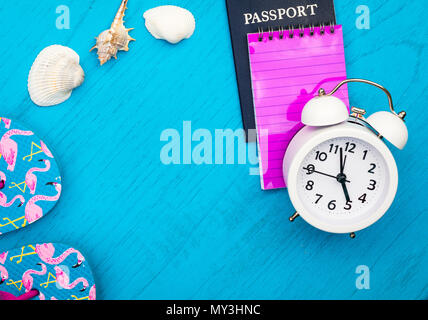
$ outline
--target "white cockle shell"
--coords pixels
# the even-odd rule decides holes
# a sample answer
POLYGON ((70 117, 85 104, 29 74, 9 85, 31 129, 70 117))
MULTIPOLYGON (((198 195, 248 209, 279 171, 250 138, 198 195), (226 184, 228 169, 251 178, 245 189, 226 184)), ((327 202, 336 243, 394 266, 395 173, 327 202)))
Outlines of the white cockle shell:
POLYGON ((195 29, 195 18, 191 12, 181 7, 170 5, 166 5, 153 8, 145 12, 143 16, 146 20, 145 25, 149 32, 157 39, 162 39, 174 44, 180 42, 181 40, 190 38, 193 34, 195 29))
POLYGON ((81 85, 84 80, 84 72, 79 63, 79 55, 73 50, 67 47, 59 45, 52 45, 42 50, 37 57, 34 62, 29 73, 28 80, 28 90, 32 101, 39 106, 52 106, 62 103, 70 97, 73 89, 81 85))

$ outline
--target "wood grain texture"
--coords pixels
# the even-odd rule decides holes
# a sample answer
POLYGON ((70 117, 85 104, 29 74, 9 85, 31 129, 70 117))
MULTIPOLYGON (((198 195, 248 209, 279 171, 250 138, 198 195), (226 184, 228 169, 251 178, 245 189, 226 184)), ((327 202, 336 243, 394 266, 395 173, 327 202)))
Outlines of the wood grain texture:
MULTIPOLYGON (((427 99, 427 55, 425 21, 426 0, 402 1, 372 0, 365 2, 371 10, 371 30, 358 30, 355 26, 355 1, 345 0, 336 1, 338 23, 343 24, 348 76, 366 78, 383 83, 391 92, 398 108, 408 110, 409 144, 403 151, 393 150, 400 172, 398 195, 390 210, 377 224, 357 234, 356 240, 317 231, 300 219, 291 225, 287 219, 293 210, 285 191, 261 192, 259 177, 249 175, 250 165, 162 165, 159 154, 164 142, 159 141, 161 132, 169 127, 182 131, 183 121, 191 120, 193 129, 239 129, 242 125, 224 0, 197 1, 185 0, 167 2, 189 8, 197 19, 197 28, 193 37, 175 46, 156 40, 147 33, 142 16, 144 11, 165 2, 150 0, 129 0, 125 26, 135 28, 131 35, 138 40, 130 44, 130 52, 118 54, 118 59, 99 68, 95 53, 89 52, 98 34, 109 26, 120 1, 38 1, 23 0, 1 2, 0 90, 1 114, 20 120, 42 137, 54 151, 62 169, 63 195, 53 212, 27 228, 0 237, 0 251, 35 242, 63 242, 80 249, 93 268, 99 299, 388 299, 428 299, 427 174, 427 127, 424 112, 427 99), (38 108, 30 101, 26 86, 28 72, 37 53, 46 46, 56 43, 69 46, 78 52, 86 77, 83 86, 77 89, 66 103, 53 108, 38 108), (371 269, 371 290, 356 290, 355 267, 366 264, 371 269), (55 8, 61 4, 69 5, 71 15, 71 30, 57 30, 55 8)), ((349 88, 350 103, 373 111, 387 106, 385 96, 370 87, 356 85, 349 88)))

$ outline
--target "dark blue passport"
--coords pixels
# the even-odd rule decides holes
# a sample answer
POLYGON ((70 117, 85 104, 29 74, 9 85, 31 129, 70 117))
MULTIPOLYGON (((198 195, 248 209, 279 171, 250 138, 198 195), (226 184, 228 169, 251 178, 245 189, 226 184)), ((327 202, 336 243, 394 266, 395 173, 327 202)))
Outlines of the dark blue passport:
POLYGON ((255 119, 251 83, 247 39, 247 34, 259 32, 260 27, 266 33, 270 27, 275 29, 282 28, 287 29, 292 27, 297 29, 301 26, 319 25, 323 24, 328 25, 331 23, 336 24, 334 5, 333 0, 226 0, 231 38, 241 107, 243 126, 246 132, 247 141, 256 141, 255 131, 250 129, 255 129, 255 119))

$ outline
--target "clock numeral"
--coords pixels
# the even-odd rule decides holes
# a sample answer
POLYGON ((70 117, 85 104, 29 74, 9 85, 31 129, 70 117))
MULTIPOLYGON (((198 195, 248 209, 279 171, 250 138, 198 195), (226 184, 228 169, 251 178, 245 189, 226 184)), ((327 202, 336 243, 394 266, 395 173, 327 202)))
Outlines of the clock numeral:
POLYGON ((339 149, 339 145, 330 144, 329 154, 330 153, 332 153, 334 149, 334 155, 335 153, 336 155, 339 149))
POLYGON ((344 210, 348 210, 349 211, 352 207, 351 203, 353 202, 351 201, 347 201, 345 206, 344 209, 344 210))
POLYGON ((365 203, 367 201, 366 198, 367 194, 365 193, 359 197, 358 200, 359 200, 363 203, 365 203))
POLYGON ((334 210, 336 207, 336 200, 333 200, 329 202, 328 205, 328 209, 330 210, 334 210))
POLYGON ((364 150, 366 151, 363 151, 363 160, 365 160, 367 156, 368 150, 364 150))
POLYGON ((308 190, 309 191, 313 189, 314 183, 314 181, 310 180, 309 180, 306 185, 305 187, 307 191, 308 190))
POLYGON ((305 174, 309 175, 313 173, 314 173, 315 169, 315 166, 311 164, 308 164, 306 168, 304 167, 303 166, 303 170, 307 170, 307 173, 305 174))
POLYGON ((376 168, 376 164, 372 163, 370 164, 371 168, 368 170, 368 173, 374 174, 375 173, 374 170, 376 168))
POLYGON ((354 153, 354 149, 356 148, 356 144, 354 143, 347 142, 346 144, 345 142, 345 151, 349 152, 350 153, 354 153))
POLYGON ((373 191, 371 190, 375 190, 376 186, 376 182, 377 183, 375 180, 370 180, 370 184, 368 188, 367 186, 367 189, 373 191))
POLYGON ((318 194, 315 195, 319 198, 315 201, 315 205, 316 204, 320 201, 323 196, 324 195, 318 194))
POLYGON ((316 154, 315 160, 325 161, 327 158, 327 154, 324 152, 317 151, 316 154))

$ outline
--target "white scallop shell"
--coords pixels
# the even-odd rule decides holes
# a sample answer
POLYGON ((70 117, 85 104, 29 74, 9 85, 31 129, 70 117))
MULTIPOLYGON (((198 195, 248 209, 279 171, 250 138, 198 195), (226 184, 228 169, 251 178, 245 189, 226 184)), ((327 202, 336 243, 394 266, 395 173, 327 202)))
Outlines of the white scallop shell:
POLYGON ((42 50, 35 60, 29 73, 28 80, 28 90, 31 98, 34 103, 40 106, 50 106, 60 104, 70 97, 73 89, 81 85, 84 79, 84 73, 79 63, 79 55, 73 50, 67 47, 59 45, 52 45, 42 50))
POLYGON ((195 20, 193 14, 189 11, 181 7, 170 5, 166 5, 153 8, 145 12, 143 16, 146 20, 145 26, 151 34, 157 39, 163 39, 173 44, 177 43, 184 39, 190 38, 193 34, 195 29, 195 20))

